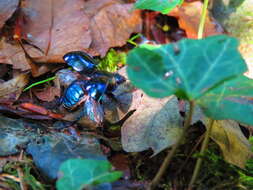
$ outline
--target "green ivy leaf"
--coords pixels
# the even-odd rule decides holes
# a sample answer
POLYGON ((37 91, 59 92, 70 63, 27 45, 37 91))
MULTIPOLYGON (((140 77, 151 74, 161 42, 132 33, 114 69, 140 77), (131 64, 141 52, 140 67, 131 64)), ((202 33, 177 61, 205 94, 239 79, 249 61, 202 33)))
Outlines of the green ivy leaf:
POLYGON ((183 0, 138 0, 135 4, 135 8, 138 9, 147 9, 151 10, 158 11, 164 14, 167 14, 174 8, 178 5, 181 5, 183 2, 183 0))
POLYGON ((203 110, 207 116, 217 120, 233 119, 246 124, 253 125, 253 119, 252 115, 253 111, 253 80, 248 78, 244 76, 240 76, 236 78, 225 82, 218 87, 211 90, 197 101, 197 102, 203 110))
POLYGON ((121 177, 122 176, 122 172, 116 171, 114 172, 110 171, 112 167, 110 163, 111 162, 101 160, 81 159, 69 159, 62 164, 59 170, 59 174, 62 176, 57 182, 57 189, 60 190, 80 190, 86 187, 115 181, 121 177))
POLYGON ((245 72, 247 68, 245 63, 237 49, 238 45, 238 41, 234 38, 224 35, 216 35, 201 40, 185 39, 176 44, 169 44, 157 46, 154 46, 146 44, 134 49, 128 54, 127 61, 128 66, 127 71, 129 78, 133 84, 141 89, 150 96, 159 98, 175 94, 181 98, 189 100, 196 100, 213 88, 217 86, 222 82, 236 76, 240 75, 245 72))

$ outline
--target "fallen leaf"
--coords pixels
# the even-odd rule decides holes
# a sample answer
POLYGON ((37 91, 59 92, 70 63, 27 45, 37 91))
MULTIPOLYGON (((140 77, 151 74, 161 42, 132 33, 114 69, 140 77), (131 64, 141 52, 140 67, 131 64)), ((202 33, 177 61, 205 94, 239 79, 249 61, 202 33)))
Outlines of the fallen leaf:
MULTIPOLYGON (((93 15, 89 15, 90 21, 92 40, 91 48, 98 52, 103 58, 110 47, 121 46, 125 44, 127 39, 129 38, 131 33, 137 33, 141 31, 141 24, 140 11, 131 11, 132 4, 126 4, 114 3, 107 6, 103 5, 104 7, 101 6, 101 9, 96 10, 94 9, 88 10, 97 14, 93 15)), ((88 3, 94 4, 102 0, 96 0, 94 1, 89 1, 88 3)))
MULTIPOLYGON (((4 37, 3 36, 0 42, 0 63, 4 63, 8 64, 13 65, 13 69, 19 69, 23 71, 30 69, 30 65, 29 65, 25 56, 25 54, 21 48, 17 45, 8 43, 6 38, 4 37)), ((26 49, 26 50, 30 56, 35 57, 42 56, 43 54, 37 49, 27 45, 24 45, 26 49)))
POLYGON ((152 148, 155 154, 172 145, 176 142, 181 133, 182 119, 179 113, 178 104, 178 100, 173 96, 167 97, 169 98, 157 99, 151 98, 146 95, 144 95, 143 99, 138 108, 130 118, 126 120, 122 127, 121 133, 122 137, 122 145, 124 150, 128 152, 137 152, 152 148))
MULTIPOLYGON (((134 11, 130 12, 132 4, 124 4, 114 0, 95 0, 91 1, 75 0, 70 1, 66 0, 52 1, 54 0, 39 1, 27 0, 22 10, 23 10, 27 23, 22 32, 26 35, 22 37, 40 49, 49 56, 63 56, 66 52, 78 50, 84 51, 93 55, 99 55, 104 56, 110 47, 120 46, 124 45, 126 41, 132 33, 137 33, 141 31, 141 24, 140 11, 134 11)), ((14 68, 24 70, 31 69, 25 58, 24 53, 19 46, 7 43, 3 38, 1 42, 0 62, 2 63, 13 64, 14 68)), ((38 49, 26 45, 25 48, 32 57, 44 56, 38 49)), ((36 74, 38 75, 49 70, 49 68, 45 68, 42 73, 36 74)))
MULTIPOLYGON (((252 155, 251 148, 250 144, 248 140, 243 134, 238 123, 232 120, 216 120, 212 126, 212 130, 210 136, 219 146, 223 154, 224 159, 228 162, 242 168, 244 168, 246 162, 252 155)), ((209 126, 209 119, 205 116, 203 112, 198 105, 194 111, 193 115, 192 124, 197 123, 195 122, 200 121, 204 124, 205 124, 206 128, 209 126)), ((187 102, 186 108, 186 112, 190 111, 189 110, 189 105, 187 102)))
POLYGON ((246 161, 252 156, 252 154, 250 144, 249 142, 243 134, 237 122, 230 120, 222 120, 218 121, 215 121, 213 127, 212 125, 212 130, 210 136, 220 147, 222 151, 224 159, 228 162, 237 166, 244 169, 246 161))
MULTIPOLYGON (((178 22, 181 29, 184 29, 186 33, 188 38, 192 38, 197 39, 199 24, 203 5, 204 4, 199 1, 190 3, 185 2, 181 7, 174 9, 171 13, 170 11, 169 16, 173 16, 178 18, 178 22)), ((223 32, 222 30, 211 16, 210 16, 208 12, 206 18, 205 22, 205 26, 203 34, 203 38, 208 36, 222 34, 223 32)))
POLYGON ((19 0, 3 0, 5 1, 0 1, 0 29, 2 28, 5 23, 12 15, 17 8, 19 3, 19 0))
POLYGON ((14 78, 1 84, 0 87, 0 100, 3 99, 10 100, 14 101, 17 100, 22 92, 22 91, 27 84, 28 82, 28 74, 21 74, 19 75, 18 75, 14 78))
POLYGON ((33 90, 33 92, 36 96, 39 99, 43 101, 45 101, 49 102, 54 100, 56 96, 57 97, 60 97, 61 93, 61 89, 59 87, 53 86, 48 86, 44 89, 40 90, 33 90))

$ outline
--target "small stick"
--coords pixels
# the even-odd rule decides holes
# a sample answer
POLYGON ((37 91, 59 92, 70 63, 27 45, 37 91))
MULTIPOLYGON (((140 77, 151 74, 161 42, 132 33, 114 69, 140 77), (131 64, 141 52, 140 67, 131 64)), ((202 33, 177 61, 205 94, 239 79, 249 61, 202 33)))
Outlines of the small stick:
POLYGON ((20 181, 20 184, 19 182, 21 190, 28 190, 28 187, 24 180, 24 174, 21 168, 19 167, 17 167, 17 170, 20 181))
POLYGON ((1 174, 0 175, 0 179, 4 180, 4 178, 12 179, 13 180, 17 182, 20 182, 21 181, 20 178, 17 177, 9 174, 3 173, 1 174))
POLYGON ((194 146, 191 151, 188 155, 186 159, 179 169, 176 173, 175 175, 176 175, 180 174, 187 163, 193 154, 196 150, 199 145, 203 140, 204 139, 204 135, 205 134, 201 135, 197 142, 194 146))
POLYGON ((200 156, 197 160, 197 163, 196 163, 192 177, 188 187, 188 190, 191 190, 192 189, 195 182, 199 173, 199 172, 203 159, 201 156, 203 155, 208 145, 210 133, 211 133, 211 130, 215 120, 211 119, 210 123, 205 134, 205 137, 201 147, 200 156))

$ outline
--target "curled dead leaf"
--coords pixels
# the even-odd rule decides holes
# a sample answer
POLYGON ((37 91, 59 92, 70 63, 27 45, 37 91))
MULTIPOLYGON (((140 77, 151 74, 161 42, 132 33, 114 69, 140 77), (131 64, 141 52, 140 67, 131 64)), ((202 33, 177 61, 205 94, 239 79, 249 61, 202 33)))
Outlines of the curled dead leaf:
POLYGON ((39 91, 40 90, 33 90, 33 92, 36 96, 38 98, 43 101, 47 101, 48 102, 52 101, 56 98, 54 97, 60 97, 61 93, 61 89, 59 87, 53 86, 50 86, 46 87, 46 88, 39 91))
POLYGON ((249 141, 247 139, 243 134, 237 122, 230 120, 221 120, 219 121, 215 121, 213 127, 212 125, 211 137, 219 146, 222 151, 224 159, 228 162, 237 166, 244 169, 246 161, 252 156, 252 154, 249 141))
POLYGON ((17 100, 22 92, 22 91, 27 84, 28 82, 28 78, 29 74, 20 74, 14 78, 1 84, 0 87, 0 99, 5 99, 9 100, 10 99, 14 101, 17 100))
MULTIPOLYGON (((171 13, 170 11, 169 15, 178 18, 178 20, 180 28, 184 29, 186 33, 188 38, 192 38, 197 39, 197 36, 201 13, 203 5, 204 4, 199 1, 188 3, 186 1, 181 7, 174 9, 171 13)), ((211 17, 209 13, 208 12, 206 18, 205 22, 205 26, 203 36, 206 37, 211 35, 215 35, 222 34, 223 32, 222 28, 218 26, 218 22, 217 24, 214 19, 211 17)))

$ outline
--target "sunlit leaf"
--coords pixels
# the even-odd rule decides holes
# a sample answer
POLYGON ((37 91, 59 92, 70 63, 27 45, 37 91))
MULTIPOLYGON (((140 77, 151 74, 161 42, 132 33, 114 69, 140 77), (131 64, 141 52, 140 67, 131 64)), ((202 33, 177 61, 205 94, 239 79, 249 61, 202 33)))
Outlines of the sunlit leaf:
POLYGON ((127 62, 128 66, 127 71, 129 78, 134 85, 144 90, 144 92, 153 97, 163 97, 175 94, 179 97, 190 100, 195 100, 204 95, 206 92, 220 83, 233 77, 241 74, 247 70, 246 65, 243 60, 237 49, 238 41, 234 38, 223 35, 216 36, 212 36, 201 40, 185 39, 176 44, 170 44, 157 46, 147 45, 143 45, 131 51, 127 58, 127 62))
POLYGON ((253 80, 243 76, 236 78, 232 80, 229 80, 225 82, 220 86, 210 91, 197 101, 197 102, 203 110, 207 116, 217 120, 233 119, 246 124, 253 125, 253 116, 252 118, 253 110, 253 80))

